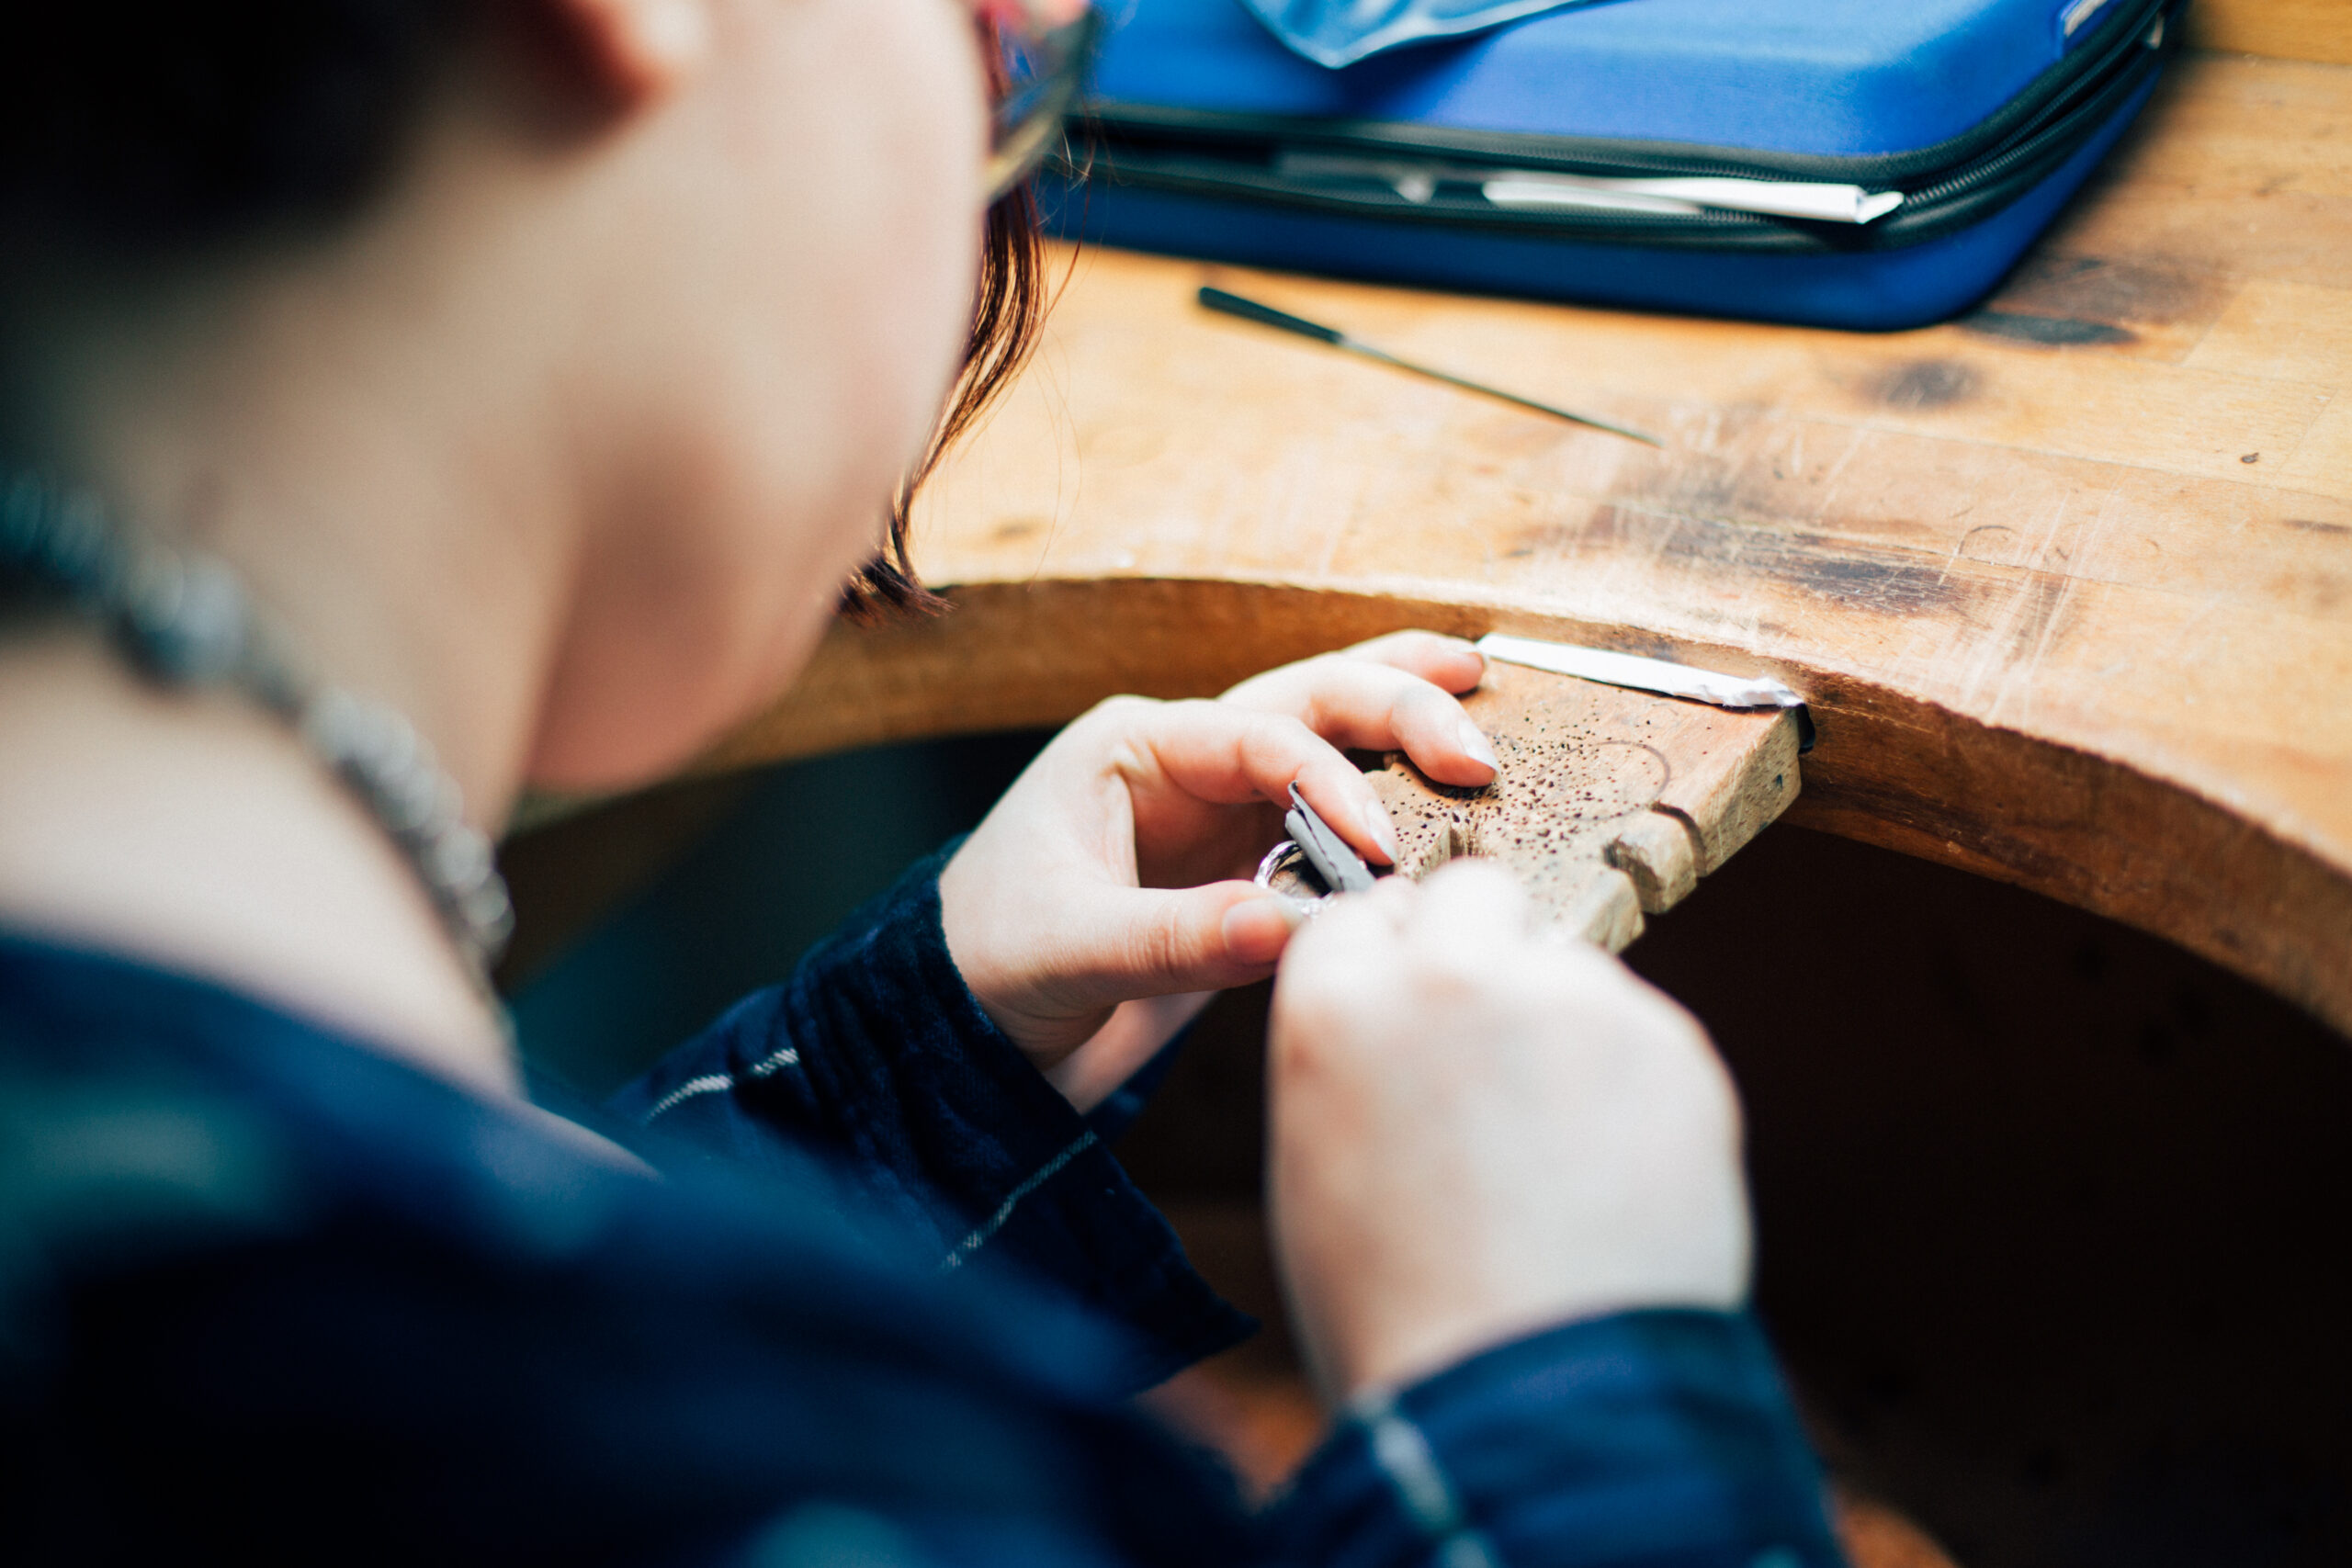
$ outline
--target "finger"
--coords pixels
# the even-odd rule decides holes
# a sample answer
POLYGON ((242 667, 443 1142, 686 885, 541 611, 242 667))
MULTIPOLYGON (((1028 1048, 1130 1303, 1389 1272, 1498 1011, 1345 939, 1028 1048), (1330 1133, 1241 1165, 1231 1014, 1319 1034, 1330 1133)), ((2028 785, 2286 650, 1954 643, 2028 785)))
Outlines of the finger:
POLYGON ((1076 1011, 1144 997, 1223 989, 1266 977, 1305 917, 1297 903, 1246 882, 1223 882, 1183 890, 1102 888, 1078 900, 1073 926, 1080 950, 1066 953, 1067 975, 1058 999, 1076 1011))
POLYGON ((1283 955, 1286 965, 1312 953, 1314 962, 1322 963, 1333 953, 1349 953, 1360 957, 1379 952, 1402 940, 1421 898, 1420 885, 1402 875, 1380 879, 1370 892, 1327 899, 1291 942, 1283 955))
POLYGON ((1305 902, 1279 896, 1269 898, 1256 898, 1236 903, 1223 915, 1222 927, 1228 957, 1239 964, 1270 968, 1279 960, 1295 933, 1302 927, 1310 908, 1305 902))
POLYGON ((1420 630, 1410 630, 1388 634, 1353 646, 1342 651, 1347 657, 1386 664, 1420 677, 1453 694, 1464 693, 1475 688, 1485 676, 1486 658, 1474 644, 1464 638, 1420 630))
POLYGON ((1197 799, 1234 805, 1255 797, 1284 805, 1293 782, 1326 821, 1364 856, 1383 864, 1394 864, 1399 851, 1393 825, 1368 781, 1335 747, 1297 718, 1216 702, 1194 701, 1136 710, 1131 739, 1145 748, 1169 782, 1197 799))
MULTIPOLYGON (((1408 938, 1419 950, 1463 974, 1489 972, 1499 956, 1532 972, 1544 972, 1589 994, 1610 995, 1653 990, 1613 956, 1591 942, 1555 924, 1542 922, 1523 885, 1498 861, 1473 858, 1450 863, 1422 881, 1426 893, 1408 938)), ((1679 1012, 1679 1006, 1660 993, 1653 993, 1665 1008, 1679 1012)))
POLYGON ((1442 783, 1474 786, 1489 783, 1498 767, 1491 746, 1454 697, 1408 669, 1351 655, 1329 656, 1284 668, 1227 694, 1225 701, 1266 711, 1289 713, 1336 745, 1374 750, 1403 750, 1426 773, 1442 783))
POLYGON ((1046 1070, 1046 1077, 1082 1115, 1092 1111, 1160 1052, 1180 1030, 1191 1023, 1218 993, 1203 991, 1134 999, 1121 1004, 1106 1023, 1060 1062, 1046 1070))
POLYGON ((1328 654, 1285 665, 1244 681, 1222 694, 1229 698, 1245 694, 1264 684, 1282 682, 1307 665, 1331 660, 1350 660, 1387 665, 1426 680, 1448 692, 1458 694, 1474 689, 1484 677, 1487 660, 1473 643, 1462 638, 1421 630, 1409 630, 1385 635, 1328 654))
POLYGON ((1521 953, 1531 946, 1530 900, 1516 876, 1492 860, 1468 859, 1450 863, 1421 881, 1422 896, 1414 910, 1408 938, 1428 953, 1471 971, 1489 968, 1500 955, 1521 953))

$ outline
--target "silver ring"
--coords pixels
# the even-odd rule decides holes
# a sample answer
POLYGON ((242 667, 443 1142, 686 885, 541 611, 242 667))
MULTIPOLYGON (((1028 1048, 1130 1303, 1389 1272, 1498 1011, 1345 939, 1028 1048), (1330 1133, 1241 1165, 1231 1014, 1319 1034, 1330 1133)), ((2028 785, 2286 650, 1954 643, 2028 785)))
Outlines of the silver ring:
POLYGON ((1275 844, 1261 860, 1252 881, 1295 904, 1310 916, 1319 911, 1332 896, 1308 890, 1321 886, 1303 848, 1294 840, 1284 840, 1275 844))

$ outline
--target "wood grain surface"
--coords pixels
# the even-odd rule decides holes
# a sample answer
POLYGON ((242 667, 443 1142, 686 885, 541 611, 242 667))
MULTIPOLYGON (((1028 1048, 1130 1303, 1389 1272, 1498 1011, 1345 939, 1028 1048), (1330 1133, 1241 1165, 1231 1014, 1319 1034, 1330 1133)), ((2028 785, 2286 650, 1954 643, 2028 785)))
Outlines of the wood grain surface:
POLYGON ((2193 0, 2188 16, 2191 40, 2200 48, 2301 60, 2352 63, 2352 6, 2342 0, 2193 0))
POLYGON ((1102 251, 1075 256, 1039 357, 988 429, 939 475, 919 515, 918 559, 960 606, 933 624, 838 632, 798 688, 710 760, 718 767, 907 736, 1057 722, 1113 691, 1203 694, 1266 665, 1404 625, 1525 634, 1781 676, 1808 696, 1821 734, 1792 818, 2031 887, 2184 942, 2352 1032, 2352 67, 2195 54, 2184 59, 2108 167, 2010 279, 1974 313, 1923 332, 1857 334, 1411 292, 1102 251), (1192 294, 1215 280, 1408 355, 1664 434, 1663 452, 1549 421, 1197 310, 1192 294))
POLYGON ((1670 909, 1800 796, 1798 721, 1789 711, 1736 712, 1497 662, 1464 705, 1492 741, 1500 762, 1494 783, 1476 790, 1436 784, 1397 752, 1369 775, 1398 831, 1400 872, 1418 877, 1460 855, 1498 859, 1514 871, 1545 916, 1614 953, 1639 938, 1646 917, 1670 909))

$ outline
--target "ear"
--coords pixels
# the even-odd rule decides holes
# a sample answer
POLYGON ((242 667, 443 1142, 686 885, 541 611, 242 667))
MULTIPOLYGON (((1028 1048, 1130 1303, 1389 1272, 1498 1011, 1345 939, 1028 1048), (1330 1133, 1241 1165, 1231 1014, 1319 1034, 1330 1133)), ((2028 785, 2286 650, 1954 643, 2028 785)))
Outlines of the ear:
POLYGON ((549 19, 568 37, 600 89, 620 107, 634 107, 664 97, 700 68, 711 47, 713 0, 539 0, 549 19))

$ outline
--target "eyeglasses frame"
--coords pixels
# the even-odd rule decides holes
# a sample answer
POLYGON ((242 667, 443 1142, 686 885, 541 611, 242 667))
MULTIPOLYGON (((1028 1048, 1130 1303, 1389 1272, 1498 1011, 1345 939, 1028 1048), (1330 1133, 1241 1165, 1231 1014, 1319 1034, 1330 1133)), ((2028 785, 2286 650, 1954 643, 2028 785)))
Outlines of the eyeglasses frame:
POLYGON ((1032 87, 999 108, 992 125, 991 148, 982 174, 987 203, 992 206, 1035 173, 1060 142, 1065 119, 1077 105, 1108 24, 1102 11, 1091 5, 1076 20, 1031 39, 1015 39, 1012 42, 1046 63, 1032 87))

